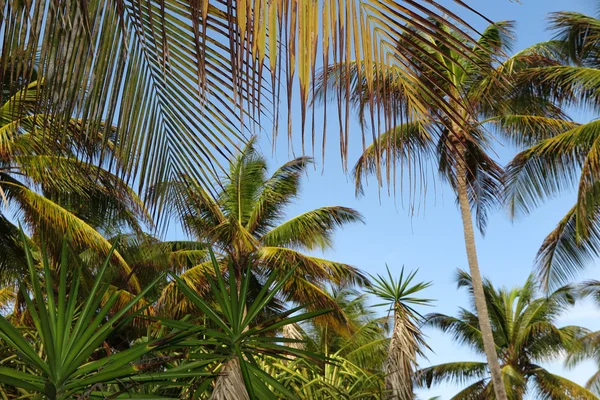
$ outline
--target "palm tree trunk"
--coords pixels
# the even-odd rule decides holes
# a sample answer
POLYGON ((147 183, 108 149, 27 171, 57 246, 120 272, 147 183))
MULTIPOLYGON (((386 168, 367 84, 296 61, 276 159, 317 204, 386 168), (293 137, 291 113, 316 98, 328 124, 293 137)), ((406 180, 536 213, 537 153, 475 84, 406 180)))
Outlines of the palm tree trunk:
POLYGON ((242 375, 238 359, 234 357, 230 360, 222 367, 219 375, 216 381, 215 387, 211 396, 210 400, 249 400, 249 398, 242 375))
POLYGON ((388 356, 386 362, 386 384, 387 400, 412 400, 414 397, 412 384, 414 372, 413 366, 416 365, 416 346, 418 346, 410 329, 417 329, 413 326, 407 326, 408 321, 400 315, 397 309, 394 314, 394 326, 389 346, 388 356))
POLYGON ((472 217, 467 188, 467 184, 466 166, 463 159, 457 161, 457 187, 458 197, 463 225, 466 250, 472 283, 475 302, 485 352, 492 379, 495 394, 497 400, 508 400, 502 377, 501 367, 499 363, 491 327, 488 310, 484 293, 483 284, 478 264, 472 217))

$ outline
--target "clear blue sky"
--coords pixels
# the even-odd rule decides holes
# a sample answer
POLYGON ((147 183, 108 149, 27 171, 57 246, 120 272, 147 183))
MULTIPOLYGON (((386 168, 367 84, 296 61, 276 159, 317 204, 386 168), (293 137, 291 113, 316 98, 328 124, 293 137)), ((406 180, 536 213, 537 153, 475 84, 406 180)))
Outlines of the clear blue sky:
MULTIPOLYGON (((367 224, 350 226, 335 235, 335 248, 324 253, 327 257, 355 265, 372 274, 384 272, 386 262, 393 271, 398 271, 403 265, 411 269, 419 268, 418 278, 433 281, 434 286, 425 293, 438 301, 431 311, 455 314, 458 308, 467 305, 467 297, 464 291, 457 291, 453 278, 457 268, 468 269, 463 240, 462 227, 453 193, 445 186, 438 184, 435 191, 430 188, 426 206, 418 215, 410 216, 408 209, 382 191, 380 200, 375 184, 369 187, 364 197, 355 199, 353 184, 340 168, 337 126, 333 122, 329 128, 328 148, 324 175, 319 162, 316 172, 311 170, 304 181, 301 197, 289 209, 290 216, 325 205, 341 205, 353 207, 364 215, 367 224)), ((513 223, 508 220, 506 213, 500 210, 491 217, 485 238, 478 237, 478 249, 482 273, 497 285, 513 286, 521 284, 532 270, 533 259, 543 239, 571 206, 574 196, 567 194, 549 202, 529 216, 513 223)), ((600 5, 593 0, 523 0, 521 4, 504 0, 482 0, 468 2, 492 20, 517 20, 517 40, 516 51, 551 37, 546 30, 546 17, 549 12, 569 10, 594 14, 600 5)), ((422 365, 451 361, 477 360, 469 349, 459 346, 436 331, 427 330, 428 342, 434 351, 422 365)), ((561 318, 560 324, 578 324, 593 329, 600 329, 599 311, 592 304, 585 303, 579 305, 561 318)), ((565 371, 559 362, 548 366, 552 370, 583 384, 593 373, 594 367, 590 362, 574 370, 565 371)), ((269 161, 272 168, 288 160, 286 133, 281 131, 275 156, 269 161)), ((457 387, 443 386, 427 391, 419 391, 423 398, 439 395, 446 400, 457 392, 457 387)), ((358 124, 354 121, 352 132, 356 136, 351 144, 349 163, 353 165, 360 151, 358 124)), ((497 151, 502 162, 507 162, 516 151, 506 147, 498 147, 497 151)), ((261 135, 260 143, 266 155, 272 155, 269 133, 261 135)), ((600 278, 596 266, 590 266, 582 279, 590 277, 600 278)), ((171 226, 169 237, 182 237, 181 229, 171 226)), ((332 106, 329 121, 338 120, 332 106)), ((295 124, 294 135, 299 138, 299 123, 295 124)), ((588 115, 573 115, 577 119, 589 119, 588 115)), ((317 107, 317 126, 321 126, 318 114, 323 111, 317 107)), ((295 145, 296 152, 300 151, 300 146, 295 145)))

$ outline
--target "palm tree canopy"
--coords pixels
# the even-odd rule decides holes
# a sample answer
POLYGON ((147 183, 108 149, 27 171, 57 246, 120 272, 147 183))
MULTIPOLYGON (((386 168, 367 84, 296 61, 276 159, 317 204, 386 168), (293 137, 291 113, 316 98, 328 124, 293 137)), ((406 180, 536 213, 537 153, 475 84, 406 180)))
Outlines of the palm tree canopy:
MULTIPOLYGON (((363 284, 367 279, 358 269, 350 265, 304 254, 303 251, 329 248, 332 244, 332 237, 336 229, 350 223, 364 221, 357 211, 346 207, 328 206, 309 211, 284 221, 285 207, 299 195, 300 179, 311 159, 304 157, 297 158, 286 163, 268 176, 265 158, 256 151, 252 139, 231 164, 229 171, 222 181, 222 189, 214 199, 200 185, 182 181, 165 182, 152 190, 166 192, 173 210, 188 232, 196 238, 213 246, 224 264, 229 261, 234 262, 236 273, 251 263, 258 282, 271 271, 285 272, 294 267, 296 271, 285 287, 286 300, 309 305, 315 309, 319 307, 330 308, 336 305, 324 289, 326 284, 341 285, 363 284)), ((201 290, 206 264, 201 264, 181 274, 182 279, 191 279, 194 287, 201 290)), ((164 293, 170 297, 173 293, 164 293)))
MULTIPOLYGON (((518 154, 507 167, 507 198, 510 212, 514 216, 526 214, 546 199, 551 198, 562 192, 575 188, 577 192, 576 204, 545 239, 537 255, 536 264, 541 279, 547 287, 555 287, 565 283, 597 256, 600 239, 598 224, 598 183, 600 176, 597 166, 598 149, 600 145, 598 121, 581 124, 566 120, 553 118, 544 122, 548 135, 518 154)), ((597 55, 599 47, 600 19, 574 12, 551 13, 550 27, 555 33, 554 40, 536 45, 537 50, 547 53, 554 61, 546 65, 527 69, 523 75, 523 86, 542 94, 548 99, 565 106, 580 105, 596 111, 600 98, 599 82, 600 72, 597 55)))
MULTIPOLYGON (((45 78, 50 89, 40 114, 61 116, 53 121, 51 130, 59 135, 69 118, 77 115, 94 127, 106 121, 105 129, 114 122, 118 128, 114 152, 122 157, 119 171, 140 183, 142 189, 187 173, 205 187, 227 166, 223 159, 232 156, 252 124, 261 124, 263 114, 271 112, 278 126, 280 99, 291 99, 299 87, 303 126, 309 115, 307 105, 318 63, 328 64, 360 57, 373 62, 380 59, 397 66, 407 81, 415 78, 415 61, 405 56, 405 45, 388 32, 404 32, 413 42, 421 42, 431 35, 456 52, 473 59, 486 57, 462 42, 473 44, 476 31, 466 20, 438 2, 382 0, 356 1, 239 0, 165 1, 152 0, 142 4, 134 1, 98 0, 72 4, 55 4, 48 0, 30 2, 8 1, 2 11, 0 30, 5 32, 0 70, 4 93, 12 93, 41 76, 45 78), (450 20, 460 40, 440 29, 435 22, 450 20), (19 75, 14 83, 8 78, 19 75)), ((341 142, 342 155, 346 155, 348 146, 348 126, 341 142)), ((463 11, 479 19, 481 15, 462 2, 463 11)), ((422 101, 423 92, 414 92, 415 106, 422 101)), ((438 60, 428 56, 429 64, 438 65, 438 60)), ((94 131, 85 127, 83 134, 89 136, 94 131)), ((348 90, 339 92, 340 97, 351 95, 348 90)), ((149 198, 155 205, 165 199, 149 198)), ((350 114, 342 107, 340 117, 350 114)))
MULTIPOLYGON (((505 384, 510 399, 523 399, 528 392, 544 398, 559 399, 593 399, 597 398, 591 392, 573 382, 549 372, 542 367, 541 363, 557 359, 565 352, 576 347, 578 339, 587 332, 584 328, 573 326, 558 327, 555 323, 558 316, 573 304, 575 296, 574 287, 564 287, 546 296, 539 297, 539 285, 531 275, 522 287, 495 289, 490 281, 485 281, 484 286, 487 303, 505 384)), ((425 368, 419 372, 417 383, 421 386, 429 387, 444 381, 449 381, 469 386, 452 399, 471 398, 467 396, 483 396, 491 391, 486 362, 467 362, 452 362, 425 368)), ((468 346, 478 353, 483 354, 483 344, 476 313, 467 309, 461 309, 457 317, 440 314, 428 314, 426 325, 437 328, 450 335, 458 343, 468 346)), ((458 286, 466 288, 472 294, 471 276, 460 270, 457 277, 458 286)))
MULTIPOLYGON (((380 106, 389 110, 391 127, 374 138, 372 144, 366 147, 353 170, 358 195, 363 193, 363 182, 368 175, 376 174, 378 182, 400 179, 399 188, 413 200, 427 187, 423 180, 431 170, 437 170, 442 178, 456 190, 458 167, 464 161, 469 196, 479 229, 485 231, 488 212, 498 205, 502 189, 503 170, 493 157, 491 130, 497 132, 512 142, 531 143, 544 134, 549 120, 564 119, 564 114, 551 101, 516 85, 522 70, 531 66, 550 63, 550 58, 532 50, 507 58, 506 53, 512 48, 513 24, 510 20, 488 26, 472 49, 494 55, 476 62, 470 58, 465 58, 433 37, 423 44, 411 43, 411 56, 418 62, 424 58, 424 54, 434 57, 449 68, 417 68, 420 79, 429 83, 428 92, 440 91, 455 108, 463 110, 462 118, 468 120, 468 126, 461 129, 460 135, 451 125, 459 125, 458 121, 444 114, 443 105, 434 98, 422 105, 423 109, 409 117, 403 115, 405 109, 413 107, 413 97, 407 83, 398 70, 380 64, 367 69, 362 61, 353 63, 350 69, 335 64, 320 76, 316 99, 327 99, 327 93, 334 93, 349 81, 353 95, 348 101, 358 112, 364 130, 369 126, 374 133, 378 130, 369 118, 369 109, 380 106), (374 81, 378 87, 387 87, 386 93, 373 98, 366 91, 367 81, 374 81), (460 66, 451 67, 456 59, 460 66), (397 172, 396 163, 403 168, 397 172), (379 171, 383 164, 386 171, 379 171)), ((438 27, 451 35, 457 35, 450 26, 438 22, 438 27)))

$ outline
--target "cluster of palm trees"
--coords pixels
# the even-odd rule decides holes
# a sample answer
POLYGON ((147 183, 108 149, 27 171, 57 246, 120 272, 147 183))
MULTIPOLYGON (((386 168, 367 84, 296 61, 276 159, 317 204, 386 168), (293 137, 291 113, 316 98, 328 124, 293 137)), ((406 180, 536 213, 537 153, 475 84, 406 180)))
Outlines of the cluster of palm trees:
POLYGON ((511 55, 513 23, 495 22, 473 39, 466 21, 440 4, 415 0, 325 1, 207 0, 199 2, 138 2, 105 0, 73 3, 42 1, 0 3, 0 31, 4 36, 0 53, 0 310, 0 395, 4 398, 188 398, 241 399, 293 398, 414 399, 414 389, 452 380, 466 386, 455 399, 522 399, 533 394, 547 399, 595 399, 600 393, 600 372, 582 386, 549 372, 540 364, 567 355, 567 365, 600 357, 599 334, 578 326, 557 327, 556 318, 582 296, 599 297, 598 281, 573 286, 571 279, 600 253, 598 123, 577 124, 564 111, 571 106, 595 109, 600 102, 600 19, 566 11, 549 16, 554 38, 511 55), (269 173, 266 160, 246 134, 272 116, 277 138, 281 86, 290 108, 294 87, 300 87, 303 133, 311 110, 337 99, 343 165, 348 164, 350 110, 357 109, 362 128, 375 134, 353 169, 357 193, 362 195, 367 175, 374 175, 378 185, 391 184, 417 202, 429 170, 437 171, 455 192, 462 219, 469 273, 459 271, 458 285, 469 290, 474 306, 455 317, 419 313, 432 302, 419 294, 431 284, 415 281, 415 272, 370 277, 354 266, 306 254, 332 247, 335 229, 364 220, 357 210, 328 205, 285 220, 285 209, 299 194, 301 178, 313 159, 297 157, 269 173), (516 290, 499 289, 482 277, 477 260, 474 226, 484 232, 489 212, 504 205, 515 218, 575 184, 577 202, 542 243, 536 261, 537 272, 516 290), (486 362, 457 362, 421 368, 419 362, 429 347, 422 326, 436 327, 485 356, 486 362), (494 159, 493 144, 500 137, 521 151, 505 168, 494 159), (154 235, 170 223, 181 223, 190 240, 167 242, 154 235), (389 313, 380 317, 369 304, 378 297, 389 313))

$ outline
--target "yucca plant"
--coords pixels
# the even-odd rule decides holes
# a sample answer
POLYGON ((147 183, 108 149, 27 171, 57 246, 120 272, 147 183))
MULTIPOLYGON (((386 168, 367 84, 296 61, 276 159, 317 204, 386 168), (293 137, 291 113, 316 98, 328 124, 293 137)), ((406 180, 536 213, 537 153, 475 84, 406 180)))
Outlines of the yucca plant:
MULTIPOLYGON (((206 351, 192 353, 187 357, 201 365, 215 364, 218 375, 214 383, 211 400, 263 399, 277 399, 279 395, 288 398, 295 398, 294 394, 275 379, 261 369, 258 360, 266 355, 283 360, 293 358, 324 360, 323 356, 284 344, 299 343, 297 339, 286 338, 276 335, 286 326, 303 322, 328 313, 332 309, 323 309, 311 312, 302 312, 306 305, 295 307, 279 313, 257 324, 257 317, 283 289, 294 273, 293 267, 283 276, 275 272, 270 273, 260 291, 250 301, 249 290, 253 280, 250 268, 243 269, 241 276, 237 274, 231 263, 226 276, 222 274, 220 265, 211 251, 211 263, 212 273, 206 272, 205 278, 210 286, 210 292, 214 299, 214 304, 203 298, 180 277, 173 275, 174 280, 185 295, 203 314, 203 318, 211 322, 216 328, 201 330, 202 338, 186 342, 188 346, 202 346, 206 351)), ((192 321, 174 323, 174 327, 192 329, 196 324, 192 321)), ((186 364, 182 364, 179 368, 170 372, 186 370, 186 364)), ((199 390, 205 390, 207 385, 198 385, 199 390)), ((191 397, 200 393, 190 393, 191 397)), ((167 325, 174 322, 164 321, 167 325)))
POLYGON ((132 311, 155 283, 150 284, 112 316, 106 317, 119 295, 115 291, 101 307, 100 303, 109 288, 105 275, 110 256, 98 270, 92 287, 87 294, 87 299, 82 305, 79 300, 81 276, 79 269, 69 269, 67 254, 67 244, 63 245, 62 260, 58 268, 58 283, 53 278, 55 271, 51 266, 47 256, 43 256, 42 277, 33 260, 31 250, 22 234, 31 285, 31 292, 26 285, 21 285, 21 293, 27 306, 26 310, 33 323, 35 334, 41 346, 26 337, 19 327, 12 325, 4 316, 0 315, 0 340, 17 354, 18 362, 15 369, 10 367, 13 362, 4 363, 0 368, 0 383, 22 389, 33 394, 39 394, 49 399, 70 399, 75 397, 93 395, 101 390, 104 395, 112 395, 106 384, 118 388, 116 393, 126 393, 137 382, 152 382, 186 375, 143 375, 144 370, 161 364, 160 357, 148 363, 143 358, 153 352, 174 344, 186 337, 188 333, 180 330, 153 341, 139 343, 124 351, 117 351, 102 358, 102 352, 96 352, 106 339, 131 320, 142 315, 144 308, 132 311))
POLYGON ((424 356, 423 349, 429 349, 420 327, 420 314, 412 307, 429 305, 433 300, 415 297, 417 293, 431 286, 431 282, 413 282, 417 271, 411 272, 405 275, 403 267, 398 279, 395 279, 387 267, 388 277, 382 275, 372 276, 373 283, 366 290, 386 302, 381 304, 389 307, 389 311, 393 313, 393 327, 385 369, 386 375, 386 398, 396 400, 413 400, 413 382, 417 365, 417 356, 424 356))

